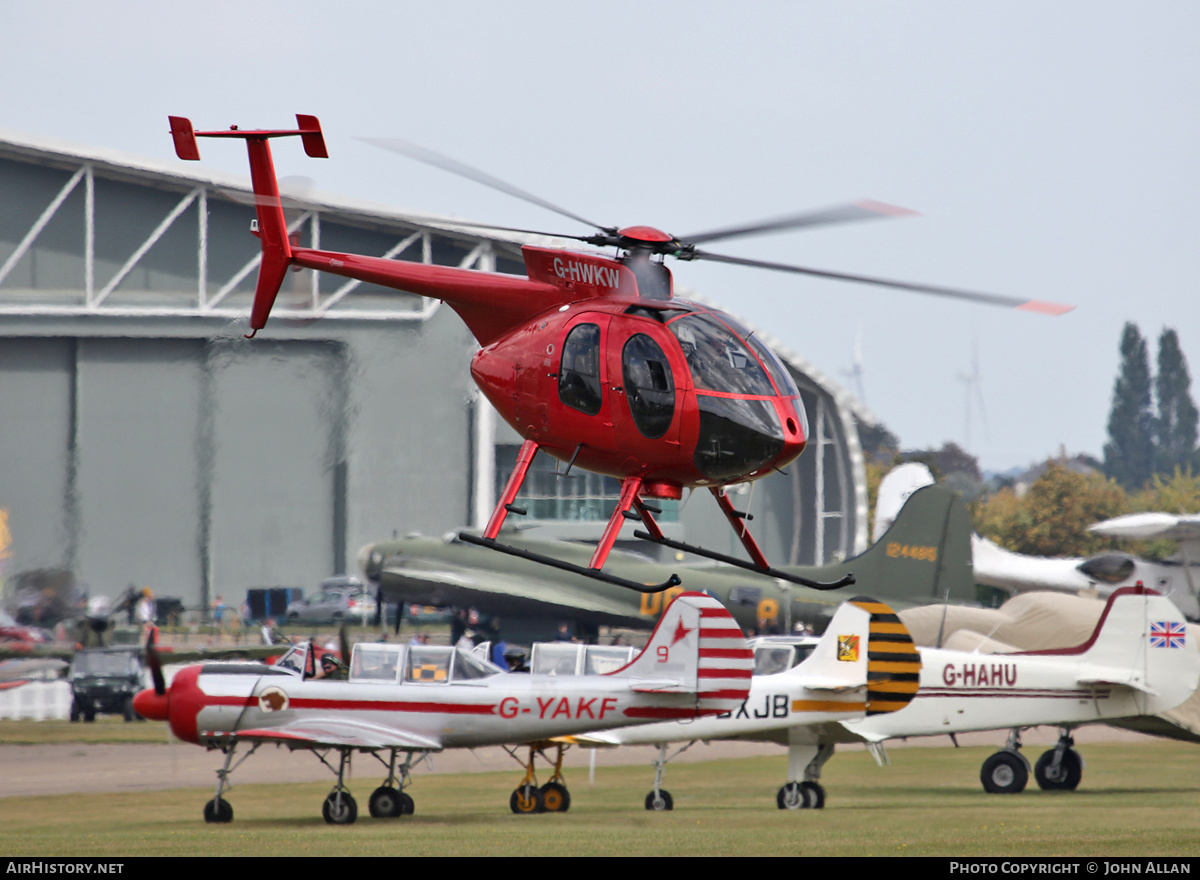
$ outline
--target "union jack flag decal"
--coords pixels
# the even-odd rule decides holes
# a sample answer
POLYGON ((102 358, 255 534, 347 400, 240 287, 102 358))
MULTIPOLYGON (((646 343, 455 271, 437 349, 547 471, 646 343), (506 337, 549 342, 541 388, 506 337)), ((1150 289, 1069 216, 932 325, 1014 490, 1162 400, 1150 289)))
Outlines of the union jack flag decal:
POLYGON ((1156 622, 1151 624, 1151 647, 1183 648, 1185 644, 1186 632, 1184 624, 1168 621, 1166 622, 1156 622))

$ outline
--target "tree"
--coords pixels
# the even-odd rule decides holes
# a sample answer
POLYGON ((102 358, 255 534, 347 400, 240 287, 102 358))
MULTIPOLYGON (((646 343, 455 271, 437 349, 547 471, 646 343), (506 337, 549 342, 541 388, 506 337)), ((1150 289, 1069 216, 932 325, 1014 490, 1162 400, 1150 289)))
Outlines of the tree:
POLYGON ((1170 474, 1189 463, 1197 447, 1197 427, 1200 416, 1189 392, 1191 382, 1186 360, 1180 348, 1176 330, 1165 328, 1160 336, 1155 391, 1157 402, 1157 415, 1154 426, 1156 446, 1155 473, 1170 474))
POLYGON ((1120 345, 1121 359, 1120 371, 1114 385, 1113 402, 1108 424, 1109 443, 1104 447, 1104 470, 1107 475, 1128 489, 1139 489, 1151 478, 1155 464, 1154 421, 1151 405, 1151 379, 1146 344, 1137 327, 1131 322, 1125 324, 1120 345))
POLYGON ((1021 553, 1039 556, 1088 556, 1111 547, 1114 541, 1087 531, 1089 525, 1128 512, 1128 499, 1119 485, 1097 473, 1084 474, 1070 469, 1060 462, 1053 462, 1020 499, 1009 489, 1002 490, 975 506, 974 515, 977 530, 1006 548, 1021 553))

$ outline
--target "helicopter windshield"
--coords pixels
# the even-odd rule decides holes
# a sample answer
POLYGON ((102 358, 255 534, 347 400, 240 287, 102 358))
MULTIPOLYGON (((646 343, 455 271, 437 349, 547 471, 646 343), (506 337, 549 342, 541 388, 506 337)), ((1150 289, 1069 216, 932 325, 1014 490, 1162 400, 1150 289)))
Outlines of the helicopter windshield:
POLYGON ((790 373, 775 354, 764 344, 757 339, 753 333, 729 316, 723 316, 723 320, 755 353, 766 368, 775 384, 779 394, 786 397, 798 396, 799 392, 790 373))
POLYGON ((775 391, 760 363, 734 332, 712 317, 704 314, 689 314, 670 322, 668 326, 678 340, 692 375, 695 389, 761 396, 774 396, 775 391))
POLYGON ((750 474, 780 454, 784 447, 784 434, 773 402, 767 398, 776 396, 776 391, 758 358, 734 331, 710 315, 690 314, 670 322, 668 326, 678 341, 692 375, 700 416, 700 431, 694 455, 695 466, 709 479, 724 481, 750 474))

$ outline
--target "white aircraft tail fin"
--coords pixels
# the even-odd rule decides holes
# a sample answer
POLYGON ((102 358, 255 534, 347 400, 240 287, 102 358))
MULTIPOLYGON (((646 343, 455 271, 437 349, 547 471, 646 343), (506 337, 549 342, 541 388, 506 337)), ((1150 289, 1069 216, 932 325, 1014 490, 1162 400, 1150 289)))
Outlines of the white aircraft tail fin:
POLYGON ((631 686, 634 691, 661 693, 695 693, 697 697, 697 714, 716 714, 736 710, 748 696, 753 667, 753 656, 737 623, 720 602, 704 593, 686 592, 678 596, 662 615, 645 648, 630 664, 609 674, 632 679, 631 686))
POLYGON ((1167 598, 1140 586, 1118 590, 1112 595, 1090 639, 1079 647, 1027 653, 1044 656, 1079 656, 1078 679, 1082 684, 1108 684, 1132 688, 1146 695, 1145 713, 1155 714, 1173 709, 1192 695, 1200 684, 1200 649, 1179 608, 1167 598))
POLYGON ((909 703, 918 690, 921 665, 920 655, 907 629, 889 606, 869 598, 860 597, 845 603, 839 608, 812 654, 792 670, 792 674, 803 677, 808 690, 840 691, 866 687, 866 712, 867 716, 898 711, 909 703))

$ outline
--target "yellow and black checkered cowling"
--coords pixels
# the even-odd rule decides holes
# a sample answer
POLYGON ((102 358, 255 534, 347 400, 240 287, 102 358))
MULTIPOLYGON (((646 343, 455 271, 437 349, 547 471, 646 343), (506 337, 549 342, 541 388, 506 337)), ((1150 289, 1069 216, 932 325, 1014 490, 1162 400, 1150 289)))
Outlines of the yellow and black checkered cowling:
POLYGON ((892 609, 884 603, 865 597, 859 597, 850 601, 870 614, 868 647, 866 715, 870 716, 898 711, 908 705, 918 691, 921 666, 920 655, 907 629, 892 609))

